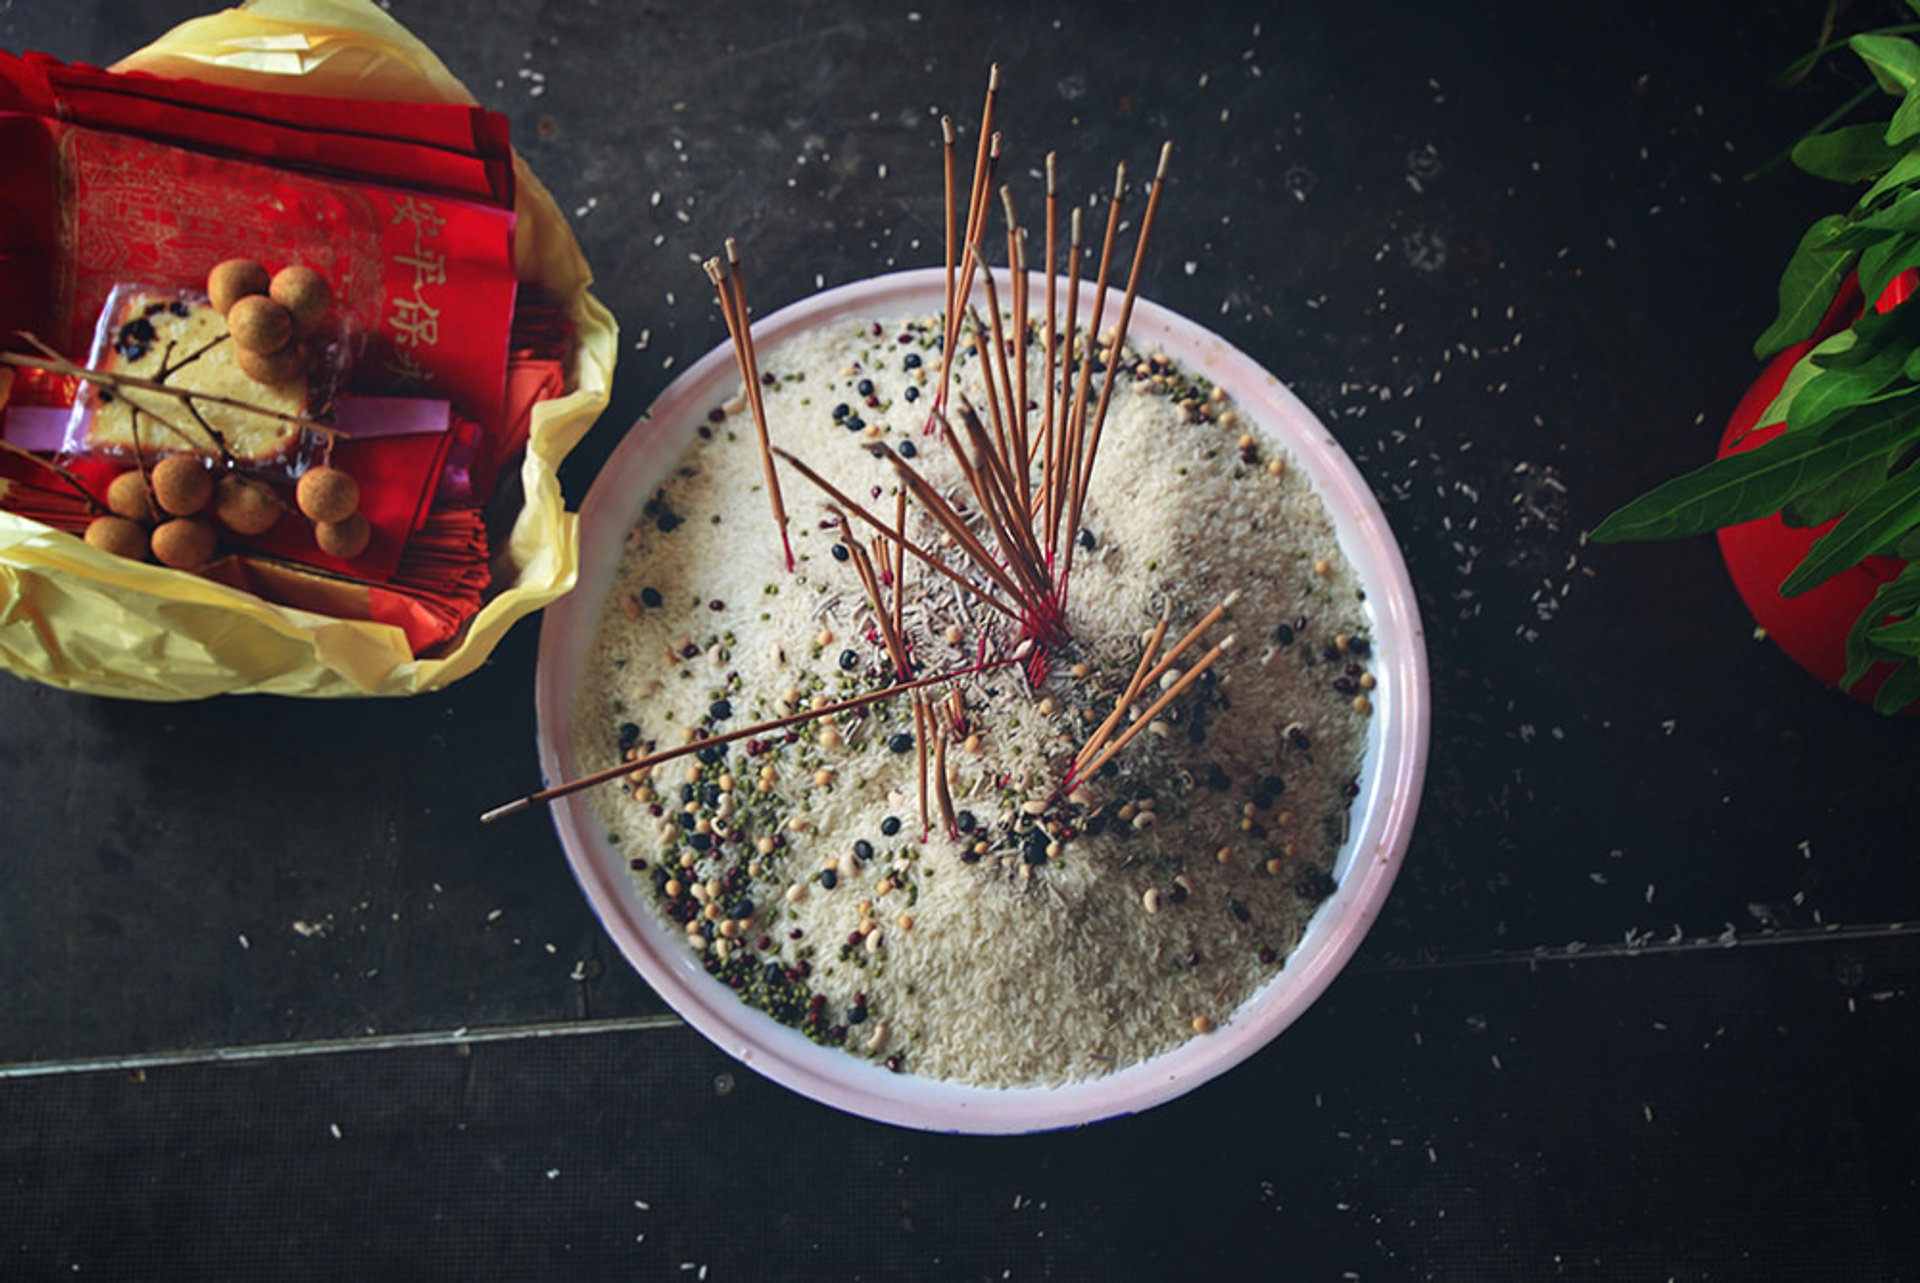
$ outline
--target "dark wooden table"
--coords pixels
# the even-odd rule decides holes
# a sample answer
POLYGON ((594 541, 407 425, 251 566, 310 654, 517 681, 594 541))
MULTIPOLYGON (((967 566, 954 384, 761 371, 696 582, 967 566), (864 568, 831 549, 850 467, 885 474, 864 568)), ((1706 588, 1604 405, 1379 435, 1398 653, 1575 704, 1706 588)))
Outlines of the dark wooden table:
MULTIPOLYGON (((1704 458, 1744 385, 1786 252, 1836 192, 1790 170, 1745 177, 1853 90, 1850 66, 1777 90, 1770 76, 1815 40, 1821 4, 1248 6, 530 3, 394 0, 393 7, 495 109, 575 224, 623 331, 614 405, 565 471, 575 501, 622 433, 677 372, 724 337, 697 260, 737 233, 757 246, 759 307, 939 254, 938 112, 972 120, 989 60, 1002 63, 1013 174, 1056 147, 1072 188, 1098 187, 1117 158, 1145 168, 1166 136, 1178 155, 1143 292, 1217 330, 1286 379, 1326 420, 1380 494, 1422 596, 1436 710, 1429 788, 1404 874, 1362 953, 1304 1020, 1232 1074, 1152 1113, 1069 1133, 996 1141, 917 1134, 840 1115, 760 1079, 677 1022, 610 946, 542 819, 479 828, 476 812, 533 785, 535 625, 521 625, 482 671, 448 691, 401 702, 125 704, 0 683, 0 1276, 857 1278, 1898 1279, 1920 1277, 1917 731, 1823 690, 1753 632, 1710 543, 1590 548, 1582 536, 1619 501, 1704 458)), ((0 0, 0 47, 106 62, 196 11, 192 0, 0 0)))

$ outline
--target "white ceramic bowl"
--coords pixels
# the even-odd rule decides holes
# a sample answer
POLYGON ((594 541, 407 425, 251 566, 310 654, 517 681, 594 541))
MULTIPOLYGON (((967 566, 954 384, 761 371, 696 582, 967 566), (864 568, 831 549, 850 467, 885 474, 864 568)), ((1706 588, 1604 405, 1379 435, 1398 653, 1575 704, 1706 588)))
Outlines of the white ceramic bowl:
MULTIPOLYGON (((1333 869, 1338 889, 1320 905, 1286 966, 1213 1033, 1102 1078, 1051 1088, 984 1088, 901 1074, 809 1039, 747 1005, 705 973, 679 930, 661 923, 582 793, 552 803, 553 818, 573 869, 605 926, 633 965, 686 1021, 749 1067, 815 1100, 876 1120, 941 1132, 1016 1133, 1072 1126, 1137 1111, 1180 1095, 1244 1060, 1284 1030, 1315 1000, 1353 953, 1380 909, 1408 845, 1421 790, 1429 735, 1429 692, 1424 637, 1405 565, 1371 491, 1330 433, 1273 375, 1206 329, 1141 298, 1131 321, 1130 343, 1159 351, 1223 386, 1251 421, 1279 440, 1309 477, 1331 516, 1339 541, 1365 590, 1380 686, 1347 842, 1333 869)), ((738 380, 730 344, 722 344, 677 378, 617 448, 591 488, 580 515, 581 570, 577 589, 545 612, 536 678, 540 761, 548 782, 576 777, 570 702, 628 531, 655 486, 686 447, 711 406, 725 399, 738 380)), ((777 312, 754 327, 761 351, 822 322, 842 317, 936 313, 945 298, 943 269, 895 273, 829 290, 777 312)))

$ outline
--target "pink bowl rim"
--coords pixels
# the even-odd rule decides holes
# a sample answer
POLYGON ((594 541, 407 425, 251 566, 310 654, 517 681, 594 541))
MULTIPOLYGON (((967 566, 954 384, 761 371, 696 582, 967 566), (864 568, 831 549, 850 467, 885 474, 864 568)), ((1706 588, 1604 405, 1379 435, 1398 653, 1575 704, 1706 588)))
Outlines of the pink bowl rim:
MULTIPOLYGON (((1356 467, 1317 417, 1273 375, 1211 331, 1141 297, 1132 316, 1128 342, 1140 350, 1160 350, 1224 388, 1252 422, 1249 430, 1278 437, 1319 493, 1368 600, 1379 688, 1348 839, 1335 865, 1336 891, 1319 907, 1287 965, 1213 1032, 1105 1077, 1053 1087, 990 1088, 894 1073, 840 1050, 821 1046, 742 1002, 704 973, 675 932, 655 920, 626 864, 580 793, 556 801, 549 807, 564 851, 590 903, 627 959, 682 1018, 738 1061, 803 1095, 865 1118, 928 1131, 1010 1135, 1076 1126, 1147 1109, 1191 1090, 1254 1055, 1305 1012, 1352 956, 1382 908, 1410 842, 1424 777, 1431 726, 1426 648, 1415 593, 1383 512, 1356 467)), ((730 343, 721 343, 678 376, 620 442, 595 480, 579 514, 580 571, 575 589, 544 612, 536 674, 537 745, 543 777, 550 782, 578 775, 572 750, 572 697, 625 536, 663 470, 678 456, 699 422, 738 382, 730 343)), ((755 342, 762 350, 816 325, 844 318, 938 313, 945 296, 943 268, 897 272, 834 287, 783 308, 754 324, 755 342)))

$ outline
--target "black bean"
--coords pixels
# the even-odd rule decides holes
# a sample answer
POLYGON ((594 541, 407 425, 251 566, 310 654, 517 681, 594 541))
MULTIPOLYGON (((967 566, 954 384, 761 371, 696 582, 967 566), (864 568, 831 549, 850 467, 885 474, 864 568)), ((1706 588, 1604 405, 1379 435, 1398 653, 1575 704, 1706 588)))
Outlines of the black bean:
POLYGON ((901 827, 901 822, 898 817, 888 816, 881 823, 881 831, 884 836, 892 836, 898 833, 901 827))

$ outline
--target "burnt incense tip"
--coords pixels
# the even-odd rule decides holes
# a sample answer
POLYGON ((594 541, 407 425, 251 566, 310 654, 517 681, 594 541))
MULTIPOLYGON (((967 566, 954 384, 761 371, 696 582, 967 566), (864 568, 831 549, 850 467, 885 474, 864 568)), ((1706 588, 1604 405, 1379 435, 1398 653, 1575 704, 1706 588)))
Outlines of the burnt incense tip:
POLYGON ((1125 184, 1127 168, 1125 161, 1120 161, 1117 166, 1112 199, 1116 202, 1122 200, 1125 184))
POLYGON ((1241 595, 1241 590, 1235 588, 1224 598, 1221 604, 1223 608, 1230 608, 1237 602, 1241 595))
POLYGON ((951 116, 943 115, 940 120, 944 144, 950 146, 956 142, 956 135, 951 116))
POLYGON ((531 805, 531 799, 524 797, 485 812, 479 817, 482 824, 490 824, 509 815, 529 809, 531 805))
POLYGON ((1155 177, 1155 181, 1164 180, 1169 168, 1173 145, 1170 139, 1164 142, 1161 150, 1155 177))
POLYGON ((1071 211, 1070 222, 1070 241, 1073 246, 1078 246, 1082 238, 1082 210, 1076 205, 1071 211))
POLYGON ((991 161, 997 162, 1001 153, 1002 135, 999 131, 995 131, 991 136, 989 148, 989 157, 991 161))
POLYGON ((736 267, 741 261, 737 242, 735 238, 729 236, 725 241, 725 246, 728 262, 736 267))
POLYGON ((1055 152, 1049 151, 1046 156, 1045 163, 1046 187, 1048 195, 1055 195, 1057 191, 1057 156, 1055 152))
POLYGON ((997 62, 990 65, 988 87, 990 92, 998 90, 1000 82, 1000 67, 997 62))
POLYGON ((703 266, 706 273, 714 284, 719 287, 723 282, 723 272, 718 257, 706 260, 703 266))

